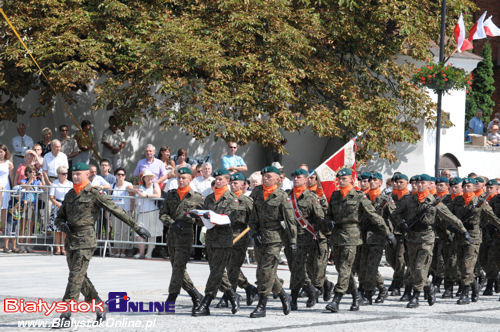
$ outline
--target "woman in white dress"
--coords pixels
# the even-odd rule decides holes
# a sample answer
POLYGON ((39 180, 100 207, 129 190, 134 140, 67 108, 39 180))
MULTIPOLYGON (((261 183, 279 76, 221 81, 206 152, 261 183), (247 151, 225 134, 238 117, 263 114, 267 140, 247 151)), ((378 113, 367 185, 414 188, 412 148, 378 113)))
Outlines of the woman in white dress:
POLYGON ((54 222, 57 216, 58 211, 60 206, 61 206, 65 196, 73 187, 73 183, 68 180, 68 169, 64 166, 59 166, 56 170, 58 177, 58 179, 54 181, 50 188, 49 194, 49 198, 52 203, 52 207, 50 217, 50 221, 49 230, 54 231, 54 244, 56 247, 55 255, 65 255, 65 250, 64 245, 66 234, 62 232, 55 226, 54 222))
MULTIPOLYGON (((148 170, 143 172, 142 178, 143 184, 138 188, 134 190, 137 196, 139 197, 136 201, 136 205, 137 221, 138 225, 144 227, 150 231, 151 235, 147 242, 154 242, 156 237, 162 235, 163 225, 159 219, 159 211, 155 200, 151 200, 150 198, 161 198, 161 191, 159 185, 154 181, 155 175, 148 170)), ((147 254, 144 256, 145 248, 144 244, 138 244, 139 253, 134 256, 136 258, 144 258, 151 259, 154 246, 153 244, 148 244, 147 254)), ((144 241, 141 237, 137 236, 137 241, 142 242, 144 241)))
MULTIPOLYGON (((14 181, 14 166, 10 159, 10 153, 6 145, 0 143, 0 189, 1 219, 1 223, 0 234, 4 234, 6 230, 5 226, 7 217, 7 211, 9 204, 10 196, 10 192, 4 192, 1 190, 10 190, 11 188, 10 183, 14 181)), ((9 250, 9 249, 4 248, 4 251, 9 250)))
MULTIPOLYGON (((116 183, 112 187, 112 196, 115 203, 130 214, 132 209, 131 199, 122 197, 125 196, 129 196, 129 192, 133 191, 133 184, 125 180, 126 176, 126 172, 125 169, 120 167, 115 170, 114 175, 116 178, 116 183)), ((130 241, 130 227, 114 216, 111 216, 113 235, 113 239, 116 241, 130 241)), ((129 248, 129 245, 125 243, 115 243, 114 247, 115 251, 113 255, 115 257, 126 257, 125 251, 129 248)))

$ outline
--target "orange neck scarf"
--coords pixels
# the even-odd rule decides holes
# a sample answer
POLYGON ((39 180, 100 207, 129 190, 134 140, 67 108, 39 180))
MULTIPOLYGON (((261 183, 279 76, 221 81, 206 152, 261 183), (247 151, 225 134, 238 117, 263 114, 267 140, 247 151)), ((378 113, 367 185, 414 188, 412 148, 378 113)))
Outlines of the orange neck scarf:
POLYGON ((352 185, 349 185, 343 188, 340 188, 340 192, 343 198, 351 191, 353 187, 352 185))
POLYGON ((272 194, 278 187, 276 184, 268 187, 264 185, 262 185, 263 189, 263 194, 264 200, 267 200, 271 193, 272 194))
POLYGON ((369 188, 367 189, 362 189, 361 191, 366 194, 368 194, 370 190, 369 188))
POLYGON ((316 192, 318 189, 318 188, 317 184, 314 185, 307 188, 312 192, 316 192))
POLYGON ((381 194, 381 192, 380 188, 376 188, 378 189, 372 189, 368 192, 369 198, 372 202, 381 194))
POLYGON ((436 192, 436 196, 440 198, 441 198, 448 194, 449 192, 450 191, 446 190, 442 192, 436 192))
POLYGON ((494 193, 487 197, 487 198, 488 203, 491 199, 497 195, 496 191, 495 193, 494 193))
POLYGON ((238 197, 240 197, 242 194, 242 190, 239 190, 232 193, 234 194, 238 197))
POLYGON ((319 185, 314 185, 308 188, 310 192, 315 192, 318 197, 321 198, 323 196, 324 192, 323 188, 319 187, 317 186, 319 185))
POLYGON ((214 188, 214 194, 216 202, 221 198, 228 189, 228 187, 226 186, 224 186, 220 188, 214 188))
POLYGON ((480 197, 483 193, 484 192, 483 189, 479 189, 481 190, 478 190, 474 192, 476 196, 476 197, 480 197))
POLYGON ((463 193, 463 197, 465 202, 465 206, 469 206, 468 205, 472 199, 476 196, 475 192, 470 192, 472 193, 463 193))
POLYGON ((77 195, 90 183, 88 180, 85 181, 78 184, 73 184, 73 188, 75 191, 77 195))
POLYGON ((305 184, 304 186, 296 187, 294 185, 293 190, 292 188, 294 194, 297 199, 299 198, 306 189, 306 188, 305 184))
POLYGON ((398 200, 401 200, 402 197, 408 194, 408 188, 406 188, 402 190, 397 189, 393 189, 393 194, 395 194, 398 198, 398 200))
POLYGON ((429 195, 429 190, 425 190, 424 192, 419 192, 415 193, 417 194, 418 201, 421 203, 423 202, 425 198, 429 195))
POLYGON ((451 198, 453 201, 456 197, 464 195, 462 194, 464 193, 460 193, 458 194, 453 194, 452 193, 451 198))
POLYGON ((429 190, 429 193, 433 195, 434 195, 438 192, 437 191, 434 187, 434 189, 429 190))
POLYGON ((177 188, 177 192, 181 201, 183 200, 183 199, 190 190, 190 186, 188 184, 188 186, 181 188, 177 188))

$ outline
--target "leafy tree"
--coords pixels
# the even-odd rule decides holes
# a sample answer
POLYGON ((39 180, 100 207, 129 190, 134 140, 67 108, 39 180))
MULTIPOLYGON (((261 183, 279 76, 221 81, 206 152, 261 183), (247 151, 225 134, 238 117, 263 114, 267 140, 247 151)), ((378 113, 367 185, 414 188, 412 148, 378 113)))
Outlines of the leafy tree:
MULTIPOLYGON (((73 103, 72 92, 92 86, 96 97, 94 109, 111 109, 124 126, 139 123, 146 117, 157 117, 166 130, 176 125, 199 140, 209 136, 242 142, 255 141, 278 151, 282 150, 282 130, 293 132, 309 127, 319 136, 350 138, 360 131, 369 130, 362 144, 382 157, 393 160, 394 152, 388 147, 395 142, 416 142, 419 138, 417 123, 422 118, 428 126, 434 122, 431 100, 409 81, 413 67, 396 59, 400 54, 422 59, 429 56, 428 46, 439 38, 440 2, 433 0, 369 0, 292 0, 223 0, 217 1, 185 0, 27 0, 6 2, 4 10, 21 33, 58 93, 62 94, 68 103, 73 103)), ((11 32, 0 35, 0 91, 6 96, 1 118, 13 120, 19 111, 17 100, 31 89, 40 90, 42 107, 33 112, 42 117, 52 106, 54 95, 11 32)), ((450 37, 459 13, 473 7, 470 0, 456 0, 449 4, 447 32, 450 37)), ((448 51, 454 47, 449 37, 448 51)))
POLYGON ((466 126, 468 129, 468 123, 476 114, 476 109, 481 109, 483 112, 482 120, 488 122, 493 111, 495 104, 491 97, 495 90, 494 81, 494 76, 492 56, 492 50, 490 45, 487 41, 483 47, 482 54, 483 59, 477 66, 473 72, 472 88, 466 99, 466 126))

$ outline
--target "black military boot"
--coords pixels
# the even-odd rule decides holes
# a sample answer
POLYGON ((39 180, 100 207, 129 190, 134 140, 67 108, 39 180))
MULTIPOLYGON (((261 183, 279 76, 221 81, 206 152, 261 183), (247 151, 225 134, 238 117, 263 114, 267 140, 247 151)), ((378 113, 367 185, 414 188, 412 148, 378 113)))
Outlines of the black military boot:
POLYGON ((411 287, 407 286, 405 286, 404 294, 403 295, 400 299, 399 301, 401 302, 405 302, 410 300, 412 296, 411 295, 411 287))
POLYGON ((193 304, 192 311, 194 311, 200 304, 203 297, 203 296, 196 288, 192 289, 194 290, 188 291, 188 293, 191 297, 193 304))
POLYGON ((462 283, 460 283, 457 291, 455 295, 456 297, 460 297, 463 291, 464 287, 462 283))
POLYGON ((418 291, 414 291, 412 296, 408 304, 407 303, 407 308, 417 308, 419 305, 419 298, 420 292, 418 291))
POLYGON ((424 287, 424 294, 427 295, 426 298, 427 301, 430 307, 431 306, 436 302, 436 288, 433 284, 429 284, 431 285, 424 287))
POLYGON ((256 308, 254 310, 250 315, 250 318, 258 318, 265 317, 266 315, 267 296, 261 295, 259 297, 259 301, 256 308))
POLYGON ((303 297, 307 297, 306 287, 308 286, 304 285, 301 289, 299 293, 299 297, 301 298, 303 297))
POLYGON ((332 300, 326 307, 326 309, 330 311, 335 313, 338 312, 340 302, 343 296, 343 294, 337 292, 336 291, 332 300))
POLYGON ((494 289, 495 293, 500 293, 500 280, 498 277, 494 282, 494 289))
POLYGON ((399 287, 395 287, 390 293, 391 296, 401 296, 401 292, 399 287))
POLYGON ((227 308, 228 306, 228 299, 225 293, 224 293, 219 302, 217 303, 216 308, 227 308))
POLYGON ((481 270, 479 277, 478 276, 477 280, 479 287, 478 285, 479 292, 485 284, 487 279, 486 280, 486 275, 481 270))
POLYGON ((388 289, 385 287, 383 287, 379 289, 379 292, 377 298, 375 299, 375 303, 384 303, 385 299, 389 296, 388 289))
POLYGON ((312 307, 317 303, 317 299, 320 293, 320 291, 315 287, 311 284, 310 284, 306 286, 306 291, 308 298, 306 303, 306 307, 308 308, 312 307))
POLYGON ((462 305, 471 303, 470 302, 469 294, 470 288, 470 286, 464 286, 460 295, 460 297, 457 301, 457 304, 462 305))
POLYGON ((391 283, 391 284, 388 289, 388 292, 392 292, 396 287, 395 288, 395 283, 393 279, 391 283))
POLYGON ((300 291, 297 289, 293 290, 291 290, 291 311, 295 311, 298 310, 297 299, 298 301, 299 293, 300 291))
POLYGON ((334 284, 325 278, 325 280, 323 288, 323 299, 325 302, 330 301, 334 287, 334 284))
POLYGON ((238 312, 240 308, 240 297, 236 292, 235 290, 231 289, 230 289, 225 292, 226 299, 227 298, 231 304, 231 310, 232 314, 234 314, 238 312))
POLYGON ((290 301, 290 297, 286 293, 284 289, 283 287, 278 296, 280 298, 282 305, 282 309, 284 314, 287 315, 290 313, 291 309, 290 301))
POLYGON ((356 288, 352 293, 352 303, 350 309, 350 311, 359 311, 359 305, 360 307, 359 300, 359 296, 358 291, 356 288))
POLYGON ((486 287, 483 293, 483 296, 489 296, 493 295, 493 289, 495 281, 494 279, 488 279, 486 287))
MULTIPOLYGON (((175 305, 176 299, 179 293, 170 293, 167 298, 165 302, 174 303, 175 305)), ((166 310, 162 312, 158 312, 158 315, 165 315, 172 314, 172 312, 169 312, 166 310)))
POLYGON ((356 293, 357 295, 357 300, 359 304, 359 305, 363 306, 364 305, 368 305, 369 303, 368 299, 366 297, 366 291, 361 287, 359 287, 356 293))
POLYGON ((477 302, 479 298, 480 288, 480 287, 477 281, 474 281, 471 286, 471 301, 473 302, 477 302))
POLYGON ((199 306, 194 309, 192 313, 192 316, 197 316, 195 317, 202 316, 209 316, 210 312, 209 307, 214 297, 211 295, 205 295, 202 299, 199 306))
MULTIPOLYGON (((373 302, 372 298, 375 292, 374 290, 367 290, 369 291, 365 291, 363 299, 364 299, 368 302, 365 303, 368 305, 372 305, 373 303, 373 302)), ((377 298, 378 300, 378 297, 377 298)))
POLYGON ((254 285, 250 284, 247 284, 249 285, 245 288, 246 296, 246 303, 248 306, 252 305, 252 304, 257 297, 258 295, 257 289, 254 285))
POLYGON ((442 298, 453 298, 453 282, 445 281, 444 286, 444 291, 442 295, 442 298))
POLYGON ((441 284, 443 280, 442 278, 436 277, 437 278, 433 278, 432 285, 433 283, 436 293, 441 293, 440 288, 441 284))
MULTIPOLYGON (((278 279, 283 286, 284 283, 284 279, 278 278, 278 279)), ((279 296, 273 293, 273 299, 277 299, 278 297, 279 296)), ((303 294, 305 295, 302 295, 302 292, 301 292, 299 296, 301 297, 305 297, 307 295, 303 294)), ((304 287, 303 289, 302 291, 304 291, 304 287)))
POLYGON ((53 322, 52 329, 59 329, 68 328, 72 327, 72 323, 70 318, 71 316, 71 312, 67 311, 69 312, 66 312, 62 313, 58 322, 53 322))

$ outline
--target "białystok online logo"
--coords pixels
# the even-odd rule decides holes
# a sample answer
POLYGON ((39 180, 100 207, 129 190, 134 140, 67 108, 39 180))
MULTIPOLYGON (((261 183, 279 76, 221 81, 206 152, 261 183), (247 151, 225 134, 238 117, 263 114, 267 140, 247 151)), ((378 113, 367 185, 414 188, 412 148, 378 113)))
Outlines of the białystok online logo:
POLYGON ((133 302, 127 294, 126 292, 108 292, 108 299, 105 303, 108 307, 109 312, 168 312, 175 313, 175 302, 133 302))

